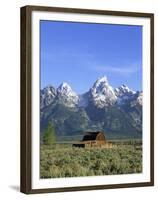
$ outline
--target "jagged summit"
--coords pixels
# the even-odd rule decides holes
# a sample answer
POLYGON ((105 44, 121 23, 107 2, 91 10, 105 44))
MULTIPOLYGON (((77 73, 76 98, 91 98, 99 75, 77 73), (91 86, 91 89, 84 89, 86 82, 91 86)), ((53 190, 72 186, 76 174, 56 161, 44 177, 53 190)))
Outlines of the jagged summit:
POLYGON ((108 80, 106 76, 104 76, 98 79, 97 80, 94 84, 92 88, 90 90, 91 95, 94 103, 95 105, 101 108, 107 106, 107 105, 111 105, 116 102, 117 97, 116 96, 114 90, 109 84, 108 80))
POLYGON ((98 78, 96 82, 97 83, 104 82, 108 82, 107 76, 104 75, 104 76, 98 78))
POLYGON ((71 87, 70 86, 67 82, 64 82, 57 88, 57 92, 60 93, 64 94, 68 94, 72 92, 73 92, 71 87))
POLYGON ((57 89, 50 85, 41 90, 41 109, 45 106, 47 106, 53 102, 56 101, 69 107, 77 107, 75 106, 81 107, 85 107, 89 105, 89 103, 93 103, 96 107, 101 108, 116 104, 122 105, 123 104, 127 103, 127 101, 133 100, 137 98, 136 93, 138 93, 130 89, 127 85, 123 84, 123 85, 117 88, 113 88, 110 84, 107 77, 105 76, 101 76, 103 77, 98 78, 88 92, 87 92, 82 95, 78 95, 71 87, 67 82, 63 82, 57 89))
POLYGON ((135 99, 133 98, 137 98, 135 96, 136 92, 130 89, 129 88, 129 87, 123 84, 123 85, 117 88, 115 88, 115 94, 117 97, 117 104, 121 105, 125 104, 129 101, 135 99))
POLYGON ((129 92, 131 90, 127 87, 129 86, 126 86, 124 83, 121 87, 120 85, 120 90, 121 88, 124 92, 125 91, 129 92))
POLYGON ((61 103, 69 107, 74 107, 78 104, 79 98, 77 94, 75 93, 67 82, 63 82, 57 89, 57 98, 59 102, 60 103, 61 103))
POLYGON ((115 88, 115 92, 117 96, 120 96, 130 94, 135 94, 136 92, 130 89, 129 88, 129 87, 124 84, 123 85, 117 88, 115 88))
POLYGON ((93 85, 91 89, 98 90, 99 93, 99 91, 102 92, 102 91, 105 87, 109 86, 109 85, 107 77, 103 76, 103 77, 97 79, 93 85))
POLYGON ((75 93, 71 87, 67 82, 63 82, 59 87, 55 88, 51 86, 46 87, 40 91, 40 99, 41 101, 40 106, 41 133, 46 127, 46 123, 47 125, 50 120, 53 125, 58 135, 65 136, 80 134, 88 130, 105 130, 105 131, 109 137, 132 137, 141 137, 142 129, 142 109, 143 93, 138 91, 136 92, 132 90, 127 86, 123 85, 117 88, 113 88, 110 84, 106 76, 102 77, 97 79, 89 90, 83 94, 80 95, 75 93))

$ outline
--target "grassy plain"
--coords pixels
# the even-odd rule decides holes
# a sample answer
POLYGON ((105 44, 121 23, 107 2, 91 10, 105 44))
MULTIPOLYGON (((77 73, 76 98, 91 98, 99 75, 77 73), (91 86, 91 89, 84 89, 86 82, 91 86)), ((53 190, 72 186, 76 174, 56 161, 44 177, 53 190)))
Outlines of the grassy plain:
POLYGON ((45 145, 41 145, 40 152, 40 178, 48 178, 71 177, 89 176, 110 175, 123 174, 142 173, 142 146, 140 141, 134 141, 136 140, 128 141, 117 141, 119 140, 113 142, 116 146, 110 149, 95 148, 87 149, 74 147, 70 144, 64 144, 45 145))

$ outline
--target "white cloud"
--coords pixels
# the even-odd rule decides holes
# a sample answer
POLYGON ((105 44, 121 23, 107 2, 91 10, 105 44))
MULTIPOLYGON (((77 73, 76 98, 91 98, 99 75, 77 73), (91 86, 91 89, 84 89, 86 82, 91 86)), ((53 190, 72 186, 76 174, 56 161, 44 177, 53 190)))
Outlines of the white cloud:
POLYGON ((109 73, 116 73, 122 75, 130 75, 134 74, 139 71, 140 71, 141 68, 139 67, 141 67, 140 64, 136 63, 133 63, 133 64, 120 67, 106 66, 101 66, 93 67, 92 69, 98 72, 109 73))

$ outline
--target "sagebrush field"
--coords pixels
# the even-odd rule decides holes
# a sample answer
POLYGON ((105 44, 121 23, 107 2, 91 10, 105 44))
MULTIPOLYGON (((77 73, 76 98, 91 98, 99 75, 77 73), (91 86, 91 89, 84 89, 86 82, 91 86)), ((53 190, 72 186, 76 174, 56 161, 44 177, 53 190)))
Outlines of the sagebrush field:
POLYGON ((114 147, 110 149, 94 148, 89 149, 72 147, 72 144, 63 144, 45 145, 41 145, 40 154, 40 178, 49 178, 70 177, 91 176, 108 175, 123 174, 142 173, 142 151, 141 144, 133 142, 129 143, 116 143, 114 147))

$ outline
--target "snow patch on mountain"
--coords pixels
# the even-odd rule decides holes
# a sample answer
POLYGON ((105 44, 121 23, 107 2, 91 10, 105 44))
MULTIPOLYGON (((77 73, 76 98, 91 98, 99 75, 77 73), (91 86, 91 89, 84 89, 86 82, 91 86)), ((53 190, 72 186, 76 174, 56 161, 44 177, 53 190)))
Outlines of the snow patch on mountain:
POLYGON ((142 92, 138 92, 136 98, 132 101, 131 102, 131 107, 140 106, 142 106, 143 98, 143 93, 142 92))
POLYGON ((64 82, 57 88, 57 97, 60 103, 62 103, 69 107, 75 107, 78 103, 79 99, 78 95, 74 92, 68 83, 64 82))
POLYGON ((130 89, 125 85, 124 84, 118 88, 115 88, 115 92, 116 96, 121 96, 130 95, 134 95, 136 92, 130 89))
POLYGON ((53 102, 56 96, 56 91, 54 87, 50 85, 50 86, 45 87, 42 91, 41 89, 40 98, 40 107, 41 109, 47 106, 53 102))
POLYGON ((93 102, 97 107, 102 108, 107 106, 112 105, 116 102, 117 98, 115 94, 114 90, 109 84, 106 76, 102 76, 104 77, 99 78, 94 84, 92 88, 90 89, 90 93, 92 97, 93 102))
POLYGON ((40 105, 41 109, 55 102, 55 103, 59 103, 63 104, 68 107, 86 107, 91 103, 95 106, 99 108, 102 108, 113 105, 117 105, 122 106, 126 104, 130 104, 132 106, 130 107, 138 105, 142 106, 142 92, 136 92, 131 89, 130 89, 125 85, 123 85, 115 89, 110 85, 106 76, 103 76, 96 81, 90 89, 89 91, 81 95, 77 95, 72 89, 68 83, 64 82, 56 89, 52 86, 48 86, 41 90, 40 99, 40 105))
POLYGON ((124 104, 131 99, 134 98, 134 97, 136 93, 136 92, 130 89, 125 85, 120 86, 119 88, 115 88, 115 94, 117 97, 117 104, 122 105, 120 104, 124 104))

